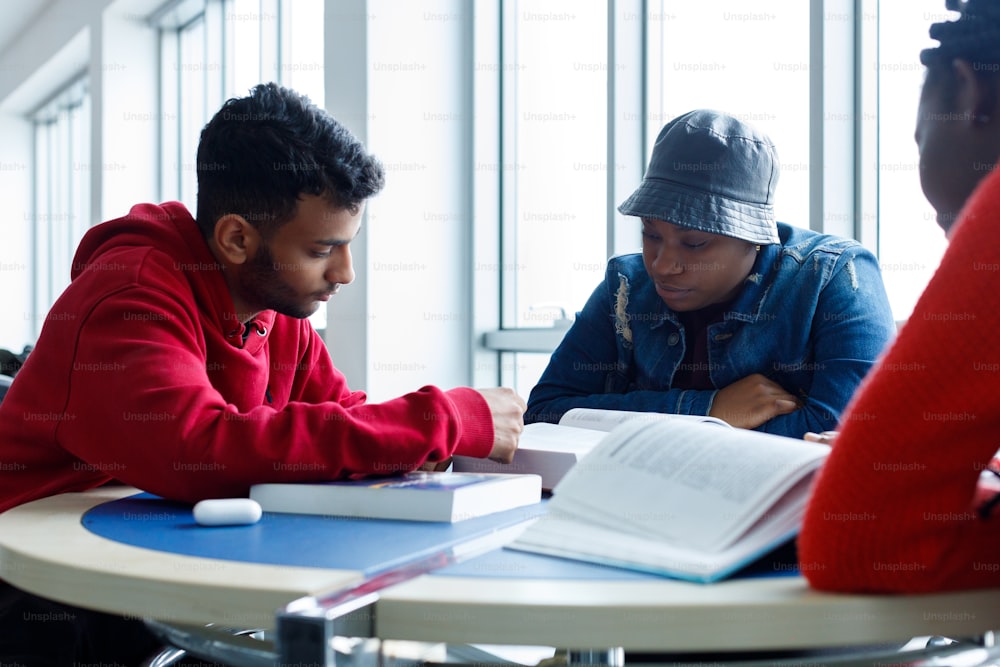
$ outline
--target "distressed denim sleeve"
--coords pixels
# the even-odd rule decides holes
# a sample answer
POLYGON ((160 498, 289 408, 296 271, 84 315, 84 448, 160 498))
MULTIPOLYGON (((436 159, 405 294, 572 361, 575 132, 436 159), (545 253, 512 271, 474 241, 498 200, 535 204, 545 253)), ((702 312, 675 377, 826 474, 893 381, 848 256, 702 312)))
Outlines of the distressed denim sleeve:
MULTIPOLYGON (((857 388, 895 333, 895 325, 877 261, 873 254, 857 245, 844 252, 836 262, 829 280, 822 290, 811 318, 812 334, 812 384, 802 399, 804 406, 790 414, 777 417, 760 426, 757 430, 799 438, 805 433, 836 429, 842 413, 857 388)), ((803 327, 807 325, 803 316, 803 327)))

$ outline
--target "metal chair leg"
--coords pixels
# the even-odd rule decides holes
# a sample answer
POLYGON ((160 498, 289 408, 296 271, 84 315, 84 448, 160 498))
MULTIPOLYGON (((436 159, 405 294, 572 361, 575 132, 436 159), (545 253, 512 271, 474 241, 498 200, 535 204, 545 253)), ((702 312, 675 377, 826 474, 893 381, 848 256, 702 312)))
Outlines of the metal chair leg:
POLYGON ((170 667, 176 664, 179 660, 187 655, 186 650, 167 647, 143 663, 141 667, 170 667))

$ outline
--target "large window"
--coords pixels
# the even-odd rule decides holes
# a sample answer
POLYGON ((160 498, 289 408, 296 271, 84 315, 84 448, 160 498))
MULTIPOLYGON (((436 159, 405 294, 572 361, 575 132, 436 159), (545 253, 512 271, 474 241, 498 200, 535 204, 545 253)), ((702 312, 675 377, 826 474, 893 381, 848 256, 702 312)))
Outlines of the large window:
MULTIPOLYGON (((872 0, 781 3, 739 0, 687 4, 668 0, 500 0, 477 5, 477 20, 496 31, 496 97, 478 95, 472 100, 473 118, 493 117, 492 104, 499 110, 487 129, 496 136, 496 165, 472 165, 491 169, 499 182, 496 310, 501 333, 544 332, 544 337, 485 339, 501 358, 499 381, 528 394, 562 330, 601 280, 608 256, 639 249, 638 224, 617 214, 616 206, 640 181, 653 141, 663 124, 694 107, 725 110, 768 133, 776 143, 782 168, 776 199, 777 219, 791 224, 856 237, 879 254, 895 317, 904 319, 935 268, 945 244, 919 188, 912 126, 922 74, 918 59, 930 21, 947 19, 942 0, 900 4, 872 0)), ((178 0, 161 11, 163 86, 163 198, 176 198, 195 208, 195 154, 199 130, 227 97, 243 94, 259 81, 277 80, 324 104, 323 0, 178 0)), ((312 318, 320 328, 326 324, 323 310, 312 318)), ((469 130, 480 142, 485 124, 469 130)), ((373 105, 387 98, 372 92, 373 105)), ((475 224, 496 224, 480 217, 475 224)))
MULTIPOLYGON (((708 3, 680 3, 663 0, 609 3, 550 0, 503 3, 503 114, 502 327, 508 330, 555 327, 553 342, 602 279, 609 255, 640 250, 639 223, 616 214, 616 206, 639 184, 650 149, 663 123, 695 107, 725 110, 768 132, 778 146, 783 169, 775 208, 779 219, 802 226, 809 226, 810 96, 809 3, 786 3, 776 10, 772 4, 730 0, 708 3), (620 149, 636 140, 639 151, 620 149)), ((549 358, 547 353, 530 344, 518 350, 516 341, 503 346, 502 381, 527 396, 549 358)))
POLYGON ((766 133, 776 145, 780 163, 780 174, 775 196, 776 219, 798 226, 809 227, 810 115, 810 3, 805 1, 778 3, 735 0, 684 3, 660 0, 650 2, 647 16, 648 52, 648 114, 647 150, 651 149, 660 128, 672 119, 695 108, 709 108, 727 112, 766 133))
POLYGON ((32 338, 36 337, 54 301, 70 282, 73 254, 87 227, 90 213, 90 100, 86 78, 80 78, 64 88, 33 115, 35 177, 34 175, 33 282, 33 325, 32 338))
MULTIPOLYGON (((774 209, 780 221, 820 231, 854 237, 878 253, 895 318, 905 320, 938 263, 945 241, 920 190, 912 131, 923 72, 917 54, 932 43, 926 34, 930 22, 949 19, 943 0, 778 3, 742 0, 689 3, 659 0, 579 3, 569 0, 523 1, 503 2, 503 220, 502 334, 551 325, 579 310, 601 278, 607 255, 639 248, 638 224, 615 218, 614 207, 638 183, 659 129, 672 118, 698 107, 727 111, 766 132, 775 142, 782 165, 774 209), (623 35, 641 43, 643 76, 639 87, 624 90, 617 79, 628 78, 634 63, 621 57, 623 35), (629 139, 632 107, 641 109, 642 154, 618 160, 615 146, 629 139), (626 174, 611 190, 609 172, 626 174), (628 24, 640 24, 640 29, 628 34, 628 24), (632 158, 642 161, 633 175, 632 158)), ((549 356, 537 345, 518 346, 509 335, 498 348, 507 360, 502 381, 528 394, 549 356)))
POLYGON ((508 18, 514 29, 508 44, 507 60, 518 65, 505 70, 504 159, 508 185, 506 235, 505 288, 511 297, 504 302, 504 323, 513 326, 550 325, 559 314, 558 307, 571 308, 585 300, 602 275, 605 259, 607 140, 607 9, 599 2, 581 3, 570 0, 518 2, 515 16, 508 18))
MULTIPOLYGON (((580 307, 601 279, 607 256, 607 169, 608 126, 608 10, 605 2, 578 2, 574 0, 525 0, 505 3, 502 82, 503 196, 502 326, 507 327, 550 327, 580 307)), ((520 354, 503 366, 515 372, 504 380, 522 385, 526 377, 533 382, 544 366, 548 355, 520 354)))

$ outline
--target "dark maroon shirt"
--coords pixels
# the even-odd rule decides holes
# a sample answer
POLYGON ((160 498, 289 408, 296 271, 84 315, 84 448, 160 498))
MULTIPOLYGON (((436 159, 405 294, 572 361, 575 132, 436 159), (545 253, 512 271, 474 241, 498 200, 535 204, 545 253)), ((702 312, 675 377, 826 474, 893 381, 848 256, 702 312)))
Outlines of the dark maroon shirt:
POLYGON ((706 390, 717 389, 710 379, 710 366, 708 348, 708 327, 714 323, 721 322, 732 304, 731 300, 723 303, 714 304, 698 310, 675 313, 685 331, 685 354, 674 376, 671 386, 677 389, 706 390))

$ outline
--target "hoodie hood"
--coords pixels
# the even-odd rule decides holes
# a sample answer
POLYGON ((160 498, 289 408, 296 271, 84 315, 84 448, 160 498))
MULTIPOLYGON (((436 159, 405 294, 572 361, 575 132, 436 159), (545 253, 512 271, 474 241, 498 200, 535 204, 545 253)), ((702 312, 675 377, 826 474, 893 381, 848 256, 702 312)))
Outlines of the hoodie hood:
POLYGON ((182 274, 190 286, 201 314, 215 322, 232 345, 254 351, 262 345, 271 327, 275 314, 272 310, 261 312, 245 327, 239 320, 220 265, 211 251, 193 217, 184 205, 178 202, 168 202, 160 205, 146 203, 133 206, 127 215, 95 226, 87 232, 79 245, 72 264, 71 277, 74 282, 93 272, 108 272, 126 268, 133 262, 122 262, 124 256, 134 257, 133 253, 153 252, 168 256, 173 269, 182 274), (247 327, 251 334, 244 345, 243 334, 247 327))
POLYGON ((103 259, 110 253, 125 248, 155 248, 173 257, 202 256, 217 265, 193 218, 184 205, 178 202, 168 202, 161 205, 145 204, 134 205, 126 216, 108 221, 93 227, 87 232, 79 245, 73 260, 71 276, 74 280, 87 269, 104 264, 103 259), (191 243, 191 231, 197 233, 197 243, 191 243))

